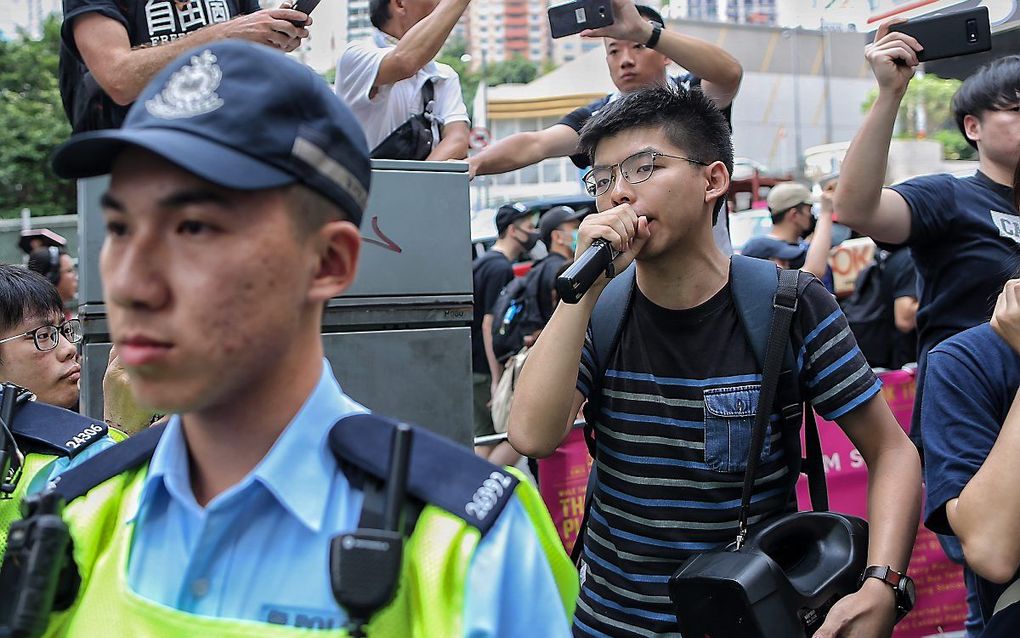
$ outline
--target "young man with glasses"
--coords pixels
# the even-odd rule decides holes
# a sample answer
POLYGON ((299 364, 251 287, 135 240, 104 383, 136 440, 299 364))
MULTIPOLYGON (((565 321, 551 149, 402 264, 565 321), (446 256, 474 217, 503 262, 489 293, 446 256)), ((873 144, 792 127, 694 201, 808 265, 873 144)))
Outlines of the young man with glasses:
POLYGON ((80 342, 82 335, 80 320, 74 319, 64 321, 63 305, 55 287, 40 275, 16 266, 0 265, 0 381, 13 383, 30 391, 42 402, 73 410, 77 408, 79 397, 79 381, 81 369, 78 361, 76 344, 80 342))
MULTIPOLYGON (((55 286, 36 273, 14 265, 0 265, 0 382, 13 384, 34 394, 37 401, 74 411, 78 404, 80 368, 75 345, 81 341, 82 333, 79 319, 64 320, 63 306, 55 286)), ((0 471, 0 482, 6 482, 12 489, 7 498, 0 497, 0 556, 5 546, 7 529, 11 521, 18 516, 21 497, 39 488, 62 471, 80 463, 114 443, 109 437, 100 435, 106 428, 101 424, 64 411, 46 413, 30 435, 19 408, 10 423, 1 423, 0 441, 13 463, 11 475, 0 471), (87 430, 83 445, 65 446, 69 438, 65 425, 79 432, 87 430)))
MULTIPOLYGON (((733 155, 726 119, 704 94, 656 87, 625 96, 596 115, 581 132, 580 147, 594 162, 585 180, 599 210, 581 222, 576 255, 581 255, 597 238, 610 242, 620 253, 614 263, 616 273, 635 263, 635 286, 614 352, 599 355, 604 365, 598 379, 588 321, 609 280, 602 276, 576 305, 560 304, 531 352, 518 383, 509 423, 509 440, 520 453, 541 458, 553 452, 569 432, 573 418, 594 387, 600 388, 595 433, 597 474, 581 560, 582 587, 574 622, 574 636, 658 635, 678 630, 667 590, 668 579, 691 554, 723 548, 735 538, 752 422, 761 382, 760 370, 733 302, 729 258, 711 241, 712 221, 729 186, 733 155)), ((798 377, 800 392, 824 417, 838 421, 870 467, 870 564, 905 571, 920 510, 920 469, 917 455, 879 393, 880 384, 863 358, 833 297, 809 274, 801 273, 798 305, 791 331, 793 351, 799 354, 798 377)), ((890 636, 896 610, 910 609, 887 582, 868 577, 859 591, 836 604, 815 638, 890 636)), ((755 479, 750 518, 753 523, 787 511, 795 481, 774 424, 755 479)))

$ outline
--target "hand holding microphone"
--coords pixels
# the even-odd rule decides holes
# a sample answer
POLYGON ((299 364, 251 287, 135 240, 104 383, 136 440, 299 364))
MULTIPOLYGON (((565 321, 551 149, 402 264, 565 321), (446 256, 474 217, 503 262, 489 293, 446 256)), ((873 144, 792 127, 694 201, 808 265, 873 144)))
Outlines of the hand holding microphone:
POLYGON ((579 228, 575 262, 557 279, 556 287, 559 298, 568 303, 577 303, 601 278, 602 273, 606 273, 605 282, 626 268, 643 247, 649 236, 646 218, 637 214, 629 203, 625 203, 601 213, 590 215, 583 220, 579 228))

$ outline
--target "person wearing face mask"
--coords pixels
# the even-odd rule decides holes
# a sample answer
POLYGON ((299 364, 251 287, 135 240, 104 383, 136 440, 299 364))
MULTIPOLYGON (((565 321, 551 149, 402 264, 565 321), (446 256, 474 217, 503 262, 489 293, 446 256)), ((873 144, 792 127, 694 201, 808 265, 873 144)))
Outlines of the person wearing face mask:
POLYGON ((833 293, 833 278, 827 261, 832 241, 832 191, 823 190, 820 212, 817 218, 812 214, 813 205, 811 191, 805 186, 795 182, 777 184, 768 194, 767 201, 772 221, 772 229, 769 235, 751 238, 742 248, 741 255, 773 260, 782 267, 802 270, 817 276, 829 291, 833 293), (805 241, 810 236, 811 242, 805 241))
MULTIPOLYGON (((491 334, 493 321, 492 308, 502 289, 514 276, 512 265, 522 254, 534 248, 540 238, 535 223, 535 215, 523 203, 505 204, 498 209, 495 219, 498 237, 491 249, 473 262, 474 315, 472 325, 472 362, 474 429, 475 437, 495 434, 489 406, 502 372, 502 367, 493 351, 491 334)), ((521 457, 504 441, 493 447, 476 446, 475 453, 499 465, 513 465, 521 457)))
POLYGON ((554 297, 557 274, 561 271, 565 262, 573 258, 575 251, 580 220, 587 214, 587 210, 576 211, 568 206, 555 206, 542 215, 539 224, 540 236, 548 251, 548 255, 533 267, 541 269, 538 290, 538 305, 541 315, 543 327, 549 320, 555 307, 554 297))

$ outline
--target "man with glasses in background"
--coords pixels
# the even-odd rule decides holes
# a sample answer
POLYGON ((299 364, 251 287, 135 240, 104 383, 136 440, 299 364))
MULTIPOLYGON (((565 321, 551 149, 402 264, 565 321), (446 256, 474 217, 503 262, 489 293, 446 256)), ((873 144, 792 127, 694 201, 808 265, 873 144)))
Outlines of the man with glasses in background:
POLYGON ((83 338, 79 319, 64 320, 63 304, 56 288, 39 274, 14 265, 0 265, 0 384, 13 384, 35 395, 36 401, 67 409, 59 410, 39 405, 30 410, 20 406, 9 421, 0 423, 0 489, 11 498, 0 498, 0 556, 5 551, 7 527, 18 516, 21 496, 37 489, 61 472, 81 462, 113 444, 104 423, 82 417, 73 412, 78 404, 80 370, 76 345, 83 338))

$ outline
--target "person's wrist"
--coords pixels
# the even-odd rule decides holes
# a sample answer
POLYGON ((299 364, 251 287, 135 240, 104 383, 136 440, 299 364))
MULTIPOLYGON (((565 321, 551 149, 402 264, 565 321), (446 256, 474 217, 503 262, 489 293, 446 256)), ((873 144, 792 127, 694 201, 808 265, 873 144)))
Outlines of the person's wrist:
POLYGON ((639 24, 629 39, 639 44, 645 45, 651 37, 654 29, 652 24, 642 18, 639 24))
POLYGON ((875 577, 865 578, 858 593, 871 600, 876 604, 883 604, 894 610, 897 608, 897 599, 896 592, 890 584, 875 577))

